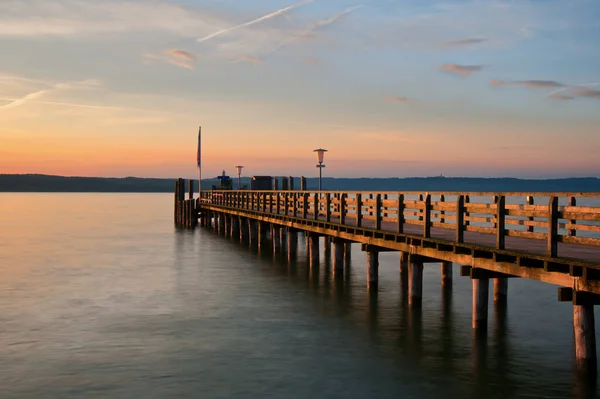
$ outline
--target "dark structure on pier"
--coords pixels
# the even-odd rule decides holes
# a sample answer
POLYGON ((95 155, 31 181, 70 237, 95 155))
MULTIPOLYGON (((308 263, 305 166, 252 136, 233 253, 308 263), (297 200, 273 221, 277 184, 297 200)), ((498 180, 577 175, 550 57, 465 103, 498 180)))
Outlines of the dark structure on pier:
POLYGON ((472 278, 473 294, 472 327, 476 330, 486 329, 490 280, 493 280, 493 298, 498 307, 507 306, 508 278, 526 278, 558 285, 558 300, 573 302, 573 318, 576 346, 577 369, 596 375, 597 368, 594 318, 594 305, 600 302, 600 193, 566 193, 350 192, 331 192, 298 190, 202 191, 199 198, 193 200, 193 185, 189 185, 189 200, 184 199, 184 180, 178 179, 175 192, 175 220, 177 225, 192 227, 198 222, 260 246, 264 244, 269 230, 273 249, 280 250, 283 240, 288 240, 288 254, 292 257, 297 245, 297 233, 302 232, 307 236, 311 267, 319 264, 319 237, 325 237, 325 245, 334 245, 332 266, 334 275, 342 274, 351 243, 360 243, 367 256, 367 285, 376 288, 378 279, 378 254, 383 251, 396 251, 400 253, 400 275, 408 285, 409 306, 420 306, 422 299, 423 266, 429 263, 441 263, 442 285, 452 285, 452 262, 461 265, 461 275, 472 278))

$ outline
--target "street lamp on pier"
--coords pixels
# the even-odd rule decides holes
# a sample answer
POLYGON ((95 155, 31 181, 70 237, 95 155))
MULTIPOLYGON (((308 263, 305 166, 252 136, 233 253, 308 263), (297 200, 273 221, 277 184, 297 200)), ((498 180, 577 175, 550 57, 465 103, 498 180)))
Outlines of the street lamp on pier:
POLYGON ((236 168, 238 176, 238 190, 242 189, 241 188, 241 177, 242 169, 245 167, 241 165, 237 165, 236 168))
POLYGON ((322 189, 322 168, 326 167, 323 163, 324 159, 324 153, 328 151, 328 150, 320 148, 314 150, 317 154, 318 165, 315 166, 320 169, 319 170, 319 186, 318 188, 320 192, 322 189))

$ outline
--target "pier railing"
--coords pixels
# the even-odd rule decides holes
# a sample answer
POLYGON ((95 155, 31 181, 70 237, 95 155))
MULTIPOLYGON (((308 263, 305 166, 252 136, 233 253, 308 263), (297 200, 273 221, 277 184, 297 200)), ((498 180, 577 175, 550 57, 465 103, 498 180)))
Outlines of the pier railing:
POLYGON ((508 193, 474 192, 467 193, 447 192, 386 192, 292 191, 202 191, 198 205, 206 204, 287 216, 398 233, 415 234, 431 238, 432 228, 452 231, 453 241, 460 243, 465 242, 465 233, 480 233, 496 236, 495 245, 497 249, 505 249, 506 237, 518 237, 547 241, 548 256, 557 257, 558 242, 600 246, 600 193, 508 193))

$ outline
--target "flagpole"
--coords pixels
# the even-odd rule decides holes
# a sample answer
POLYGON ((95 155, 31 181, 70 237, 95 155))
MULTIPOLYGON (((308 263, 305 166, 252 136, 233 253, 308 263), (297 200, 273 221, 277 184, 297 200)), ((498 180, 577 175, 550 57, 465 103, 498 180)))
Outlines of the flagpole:
POLYGON ((197 159, 197 163, 199 176, 199 180, 198 187, 199 196, 200 198, 201 192, 201 175, 202 177, 201 170, 201 126, 199 127, 198 136, 198 140, 197 159))

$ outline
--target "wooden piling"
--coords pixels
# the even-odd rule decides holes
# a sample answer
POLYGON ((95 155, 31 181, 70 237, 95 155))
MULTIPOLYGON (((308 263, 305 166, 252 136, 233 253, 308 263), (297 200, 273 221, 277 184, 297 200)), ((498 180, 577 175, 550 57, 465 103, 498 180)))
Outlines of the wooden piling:
POLYGON ((595 321, 593 303, 585 303, 578 305, 573 305, 573 319, 575 342, 575 347, 576 367, 578 371, 595 376, 597 372, 596 342, 595 337, 595 321))
POLYGON ((346 265, 350 262, 351 258, 352 250, 351 252, 352 247, 352 243, 350 241, 346 241, 348 242, 345 242, 344 247, 345 252, 344 253, 344 261, 346 265))
POLYGON ((334 239, 333 243, 334 245, 333 260, 332 265, 332 269, 334 276, 339 276, 343 275, 344 267, 345 245, 344 241, 340 239, 334 239))
POLYGON ((424 265, 422 260, 410 255, 409 260, 408 276, 409 280, 408 288, 409 294, 409 305, 419 306, 422 302, 423 269, 424 265))
POLYGON ((371 288, 375 288, 378 283, 378 276, 379 256, 379 252, 375 251, 367 252, 367 286, 371 288))
POLYGON ((507 278, 494 278, 494 302, 497 306, 501 305, 504 306, 507 304, 507 300, 508 280, 507 278))
POLYGON ((288 262, 292 262, 296 258, 298 241, 297 232, 293 231, 288 231, 287 238, 287 246, 288 262))
POLYGON ((488 309, 489 287, 489 278, 481 278, 479 279, 472 279, 472 328, 479 330, 486 330, 487 328, 488 309))
POLYGON ((441 265, 441 282, 443 287, 451 287, 452 285, 452 279, 453 267, 452 262, 442 262, 441 265))
POLYGON ((309 256, 310 262, 310 266, 311 268, 320 266, 319 265, 319 257, 320 259, 319 252, 319 236, 315 234, 311 234, 309 235, 310 247, 309 256))
POLYGON ((279 253, 281 249, 281 237, 279 233, 279 227, 274 225, 271 225, 271 232, 272 242, 273 252, 275 253, 279 253))

